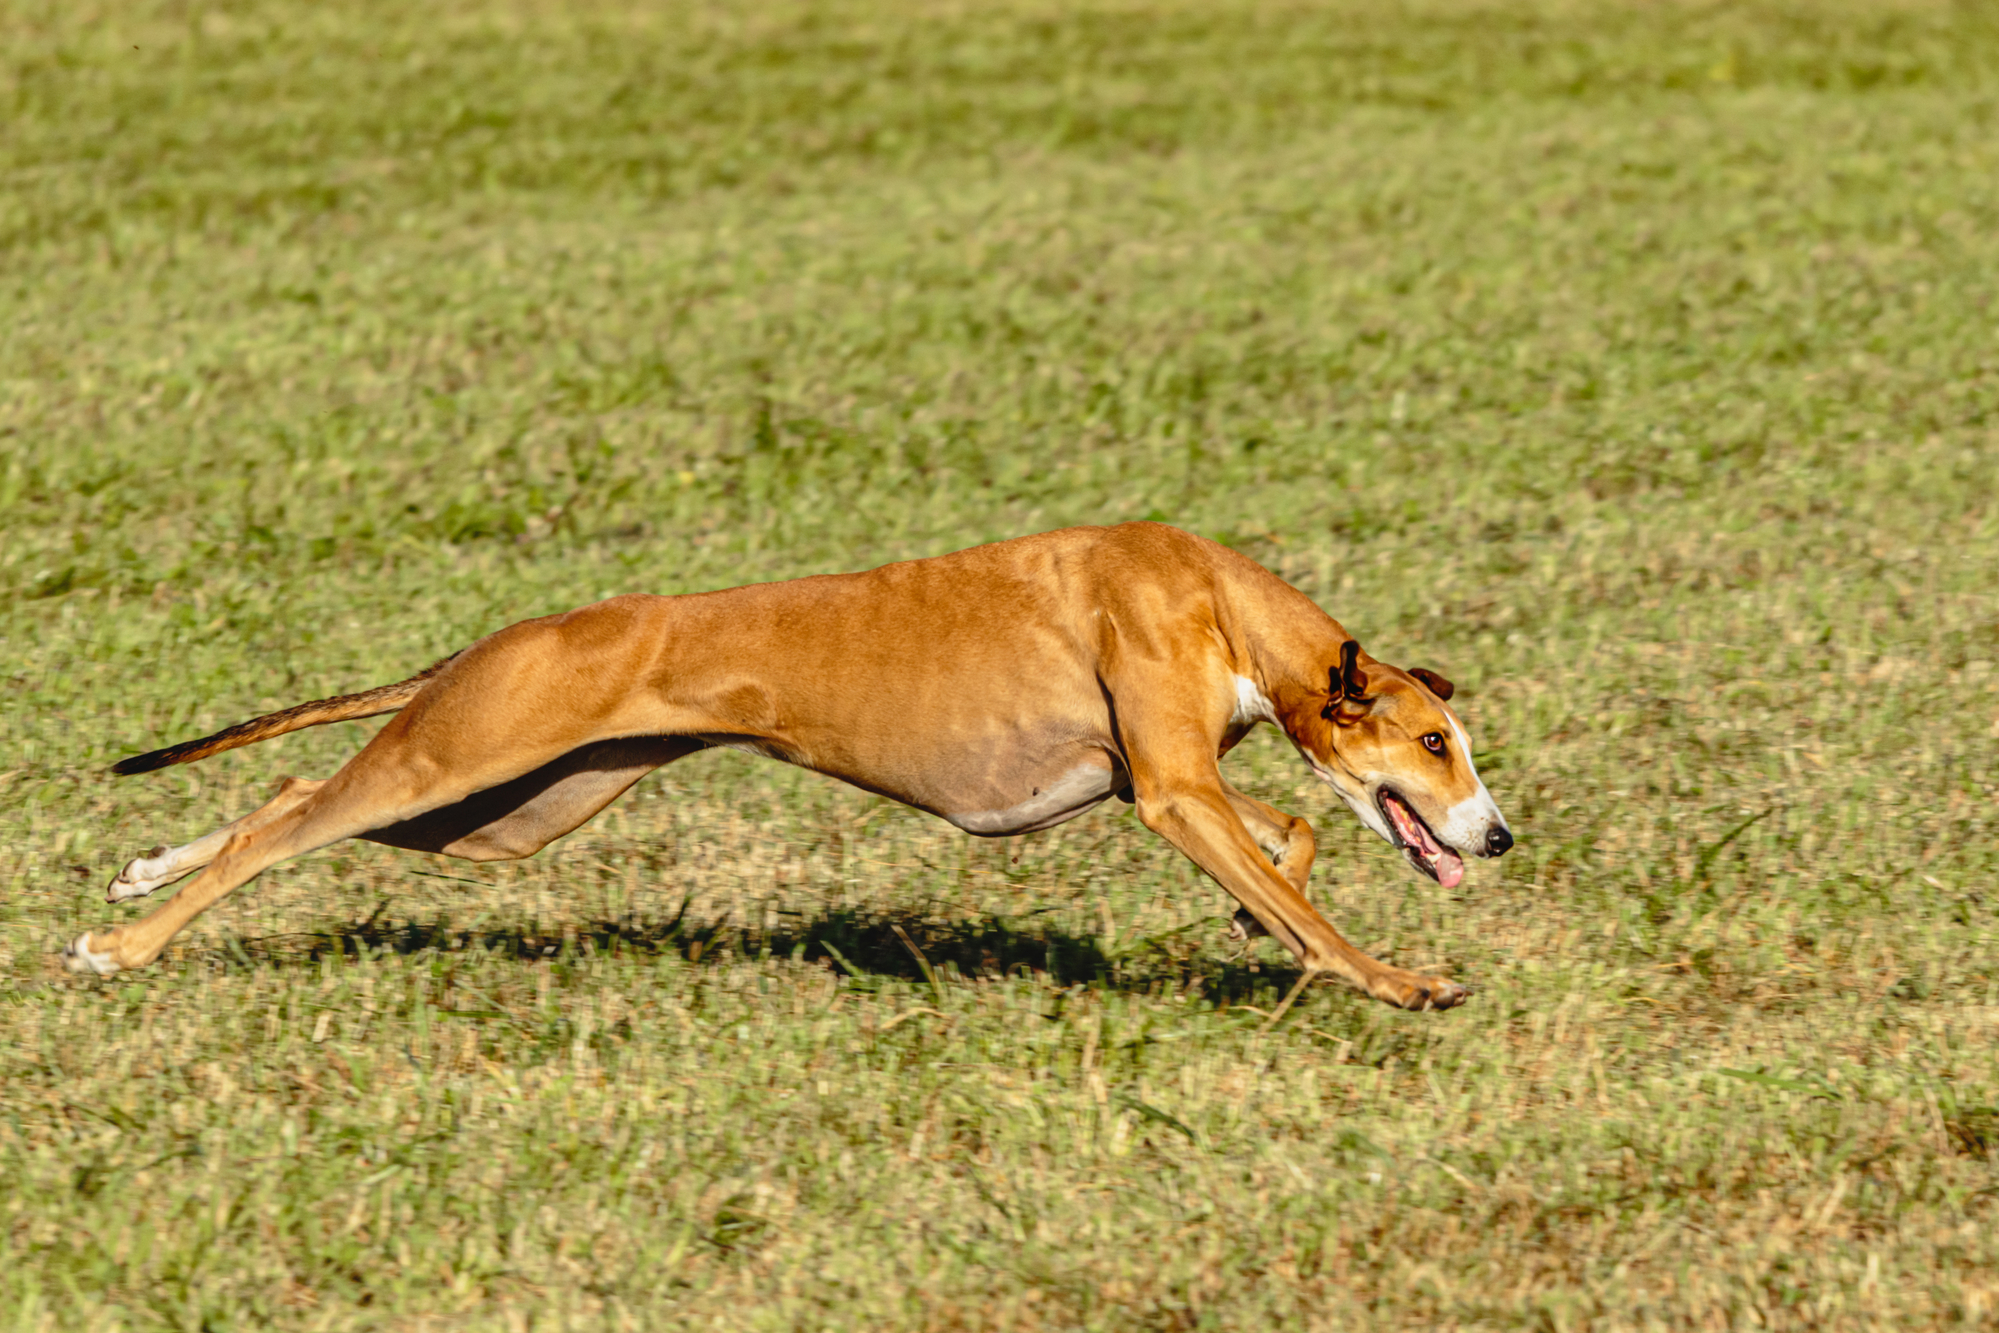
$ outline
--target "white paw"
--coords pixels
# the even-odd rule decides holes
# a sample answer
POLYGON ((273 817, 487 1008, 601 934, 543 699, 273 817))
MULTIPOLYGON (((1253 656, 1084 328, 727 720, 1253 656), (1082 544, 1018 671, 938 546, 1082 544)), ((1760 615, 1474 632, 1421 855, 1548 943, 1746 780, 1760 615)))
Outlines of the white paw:
POLYGON ((105 897, 108 902, 117 903, 149 895, 166 882, 165 878, 141 878, 134 875, 134 869, 142 863, 134 862, 126 867, 107 887, 105 897))
POLYGON ((146 856, 132 859, 106 888, 107 902, 116 903, 147 896, 178 877, 166 848, 162 845, 146 856))
POLYGON ((89 948, 91 936, 87 933, 78 937, 65 948, 63 956, 66 968, 72 973, 102 976, 113 976, 121 970, 109 952, 94 952, 89 948))

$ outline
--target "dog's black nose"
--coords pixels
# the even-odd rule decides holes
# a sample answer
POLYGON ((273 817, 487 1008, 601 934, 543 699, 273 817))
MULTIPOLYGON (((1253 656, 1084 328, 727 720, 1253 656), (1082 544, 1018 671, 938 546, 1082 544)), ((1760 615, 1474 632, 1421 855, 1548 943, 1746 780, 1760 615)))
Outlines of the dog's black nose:
POLYGON ((1503 827, 1495 827, 1488 832, 1486 839, 1486 856, 1497 857, 1502 855, 1514 845, 1514 839, 1508 830, 1503 827))

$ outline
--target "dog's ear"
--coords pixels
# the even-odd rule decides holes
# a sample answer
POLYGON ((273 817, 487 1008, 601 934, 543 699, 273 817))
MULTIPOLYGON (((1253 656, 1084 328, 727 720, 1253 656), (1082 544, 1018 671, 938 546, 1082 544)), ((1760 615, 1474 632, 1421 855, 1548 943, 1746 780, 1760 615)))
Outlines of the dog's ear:
POLYGON ((1427 687, 1441 700, 1449 701, 1454 694, 1455 688, 1452 682, 1438 674, 1427 669, 1418 667, 1409 669, 1408 674, 1420 681, 1427 687))
POLYGON ((1358 663, 1359 647, 1356 640, 1349 639, 1342 645, 1338 678, 1339 692, 1345 700, 1357 704, 1372 702, 1366 692, 1367 680, 1358 663))
POLYGON ((1373 700, 1366 692, 1366 678, 1358 664, 1359 647, 1356 640, 1350 639, 1341 645, 1339 665, 1329 671, 1329 701, 1321 715, 1329 719, 1350 722, 1365 714, 1373 700))

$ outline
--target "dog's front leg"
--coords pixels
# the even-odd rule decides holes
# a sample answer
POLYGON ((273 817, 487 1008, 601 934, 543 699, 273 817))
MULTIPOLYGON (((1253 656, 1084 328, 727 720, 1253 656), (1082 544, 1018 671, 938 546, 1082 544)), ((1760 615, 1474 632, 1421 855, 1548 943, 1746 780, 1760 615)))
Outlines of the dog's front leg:
POLYGON ((1207 784, 1149 780, 1134 772, 1136 803, 1141 820, 1189 857, 1243 905, 1266 930, 1295 955, 1308 970, 1336 974, 1373 997, 1407 1009, 1451 1008, 1468 998, 1470 989, 1439 977, 1425 976, 1381 963, 1348 943, 1263 854, 1224 794, 1218 777, 1207 784))
MULTIPOLYGON (((1258 845, 1270 858, 1273 865, 1301 896, 1306 896, 1310 872, 1316 858, 1316 844, 1311 826, 1304 819, 1289 815, 1240 791, 1223 778, 1221 787, 1232 808, 1258 845)), ((1245 908, 1239 908, 1232 919, 1228 932, 1229 939, 1239 941, 1251 940, 1268 934, 1261 923, 1245 908)))

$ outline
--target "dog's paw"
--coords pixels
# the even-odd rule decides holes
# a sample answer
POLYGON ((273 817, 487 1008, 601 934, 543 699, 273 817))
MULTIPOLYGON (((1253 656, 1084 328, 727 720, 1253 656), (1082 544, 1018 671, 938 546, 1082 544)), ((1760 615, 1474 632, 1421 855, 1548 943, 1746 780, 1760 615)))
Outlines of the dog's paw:
POLYGON ((112 904, 146 896, 176 878, 167 859, 168 848, 162 844, 146 854, 127 863, 106 888, 106 900, 112 904))
POLYGON ((1467 984, 1449 981, 1442 978, 1405 973, 1399 973, 1382 978, 1369 990, 1377 998, 1402 1009, 1413 1011, 1440 1010, 1454 1008, 1466 1002, 1475 992, 1475 988, 1467 984))
POLYGON ((105 977, 114 976, 122 970, 109 950, 97 951, 91 948, 91 935, 87 933, 76 938, 63 951, 64 966, 72 973, 105 977))
POLYGON ((1233 942, 1245 942, 1266 936, 1268 932, 1257 918, 1245 908, 1239 908, 1235 913, 1226 932, 1226 938, 1233 942))
POLYGON ((1475 987, 1438 978, 1424 978, 1411 988, 1402 1007, 1414 1010, 1442 1010, 1456 1007, 1466 1002, 1475 994, 1475 987))

